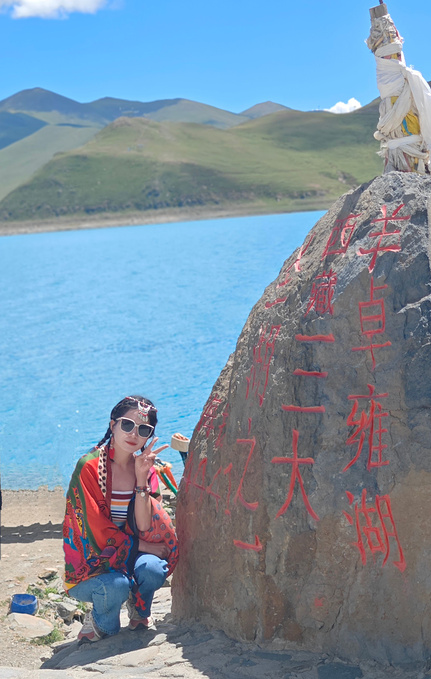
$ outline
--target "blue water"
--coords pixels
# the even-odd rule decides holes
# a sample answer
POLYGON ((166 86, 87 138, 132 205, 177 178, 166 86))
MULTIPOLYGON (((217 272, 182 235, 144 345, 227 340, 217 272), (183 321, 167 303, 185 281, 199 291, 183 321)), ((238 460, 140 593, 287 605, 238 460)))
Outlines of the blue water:
MULTIPOLYGON (((105 434, 112 406, 127 394, 142 393, 155 401, 159 412, 158 436, 167 444, 176 430, 190 437, 213 385, 231 353, 251 309, 269 283, 277 276, 284 261, 303 240, 322 212, 281 215, 14 236, 1 238, 1 283, 0 346, 2 370, 0 389, 0 458, 2 487, 11 489, 67 486, 77 459, 105 434)), ((183 466, 178 452, 168 450, 161 456, 173 463, 175 476, 180 476, 183 466)))

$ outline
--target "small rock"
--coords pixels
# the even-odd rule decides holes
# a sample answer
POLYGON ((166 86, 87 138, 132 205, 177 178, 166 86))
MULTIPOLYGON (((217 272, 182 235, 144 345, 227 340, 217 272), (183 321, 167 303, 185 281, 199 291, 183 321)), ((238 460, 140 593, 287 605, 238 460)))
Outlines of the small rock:
POLYGON ((56 594, 51 592, 49 593, 47 598, 52 601, 57 601, 62 600, 62 596, 60 594, 56 594))
POLYGON ((12 613, 7 616, 7 621, 11 629, 15 630, 24 637, 28 639, 31 639, 45 636, 49 634, 53 631, 54 627, 50 622, 39 617, 20 613, 12 613))
POLYGON ((138 667, 152 662, 159 653, 159 649, 155 646, 150 648, 143 648, 123 653, 99 660, 99 664, 104 665, 109 665, 127 667, 138 667))
POLYGON ((69 640, 78 636, 82 626, 82 623, 77 620, 74 620, 70 625, 64 628, 64 632, 66 636, 67 636, 69 640))
POLYGON ((167 635, 163 633, 158 633, 160 634, 156 634, 156 636, 148 642, 148 647, 153 646, 159 646, 163 644, 167 641, 167 635))
POLYGON ((44 568, 44 569, 38 576, 40 579, 49 581, 50 580, 51 580, 58 575, 58 570, 59 569, 51 567, 53 568, 44 568))
POLYGON ((77 605, 64 600, 65 601, 59 601, 56 606, 58 614, 62 618, 64 622, 72 622, 73 619, 78 610, 77 605))

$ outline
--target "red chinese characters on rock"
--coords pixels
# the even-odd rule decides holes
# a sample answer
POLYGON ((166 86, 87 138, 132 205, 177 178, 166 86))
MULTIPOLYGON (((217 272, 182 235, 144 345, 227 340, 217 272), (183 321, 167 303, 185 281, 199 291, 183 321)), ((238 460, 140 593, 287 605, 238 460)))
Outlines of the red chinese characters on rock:
POLYGON ((374 247, 367 249, 359 248, 358 255, 362 256, 373 253, 368 269, 371 274, 373 272, 377 259, 379 253, 388 251, 397 252, 401 251, 400 239, 401 230, 397 229, 393 231, 387 231, 388 223, 394 221, 406 221, 410 219, 411 215, 407 216, 398 216, 398 214, 405 204, 402 204, 393 211, 392 215, 387 216, 387 206, 383 205, 381 209, 383 217, 373 220, 372 223, 376 223, 383 222, 383 226, 381 231, 377 231, 369 234, 369 238, 376 238, 377 240, 374 247))
POLYGON ((389 416, 388 412, 383 411, 382 405, 377 400, 388 397, 388 393, 379 394, 375 394, 375 386, 368 384, 369 395, 352 395, 348 396, 348 400, 354 400, 353 406, 347 420, 347 425, 356 427, 353 432, 346 442, 346 445, 357 445, 357 452, 353 459, 344 467, 343 472, 345 472, 357 462, 361 455, 365 441, 367 450, 367 469, 385 466, 389 464, 389 460, 382 460, 382 451, 388 447, 383 442, 383 435, 389 431, 382 426, 382 419, 389 416), (362 398, 369 401, 369 413, 364 410, 358 416, 359 402, 362 398), (377 456, 375 460, 373 456, 377 456))
POLYGON ((246 399, 253 395, 257 398, 260 406, 262 407, 267 387, 269 376, 270 363, 274 353, 275 343, 280 331, 281 325, 272 325, 267 335, 267 326, 263 329, 261 329, 257 345, 253 349, 253 363, 251 368, 249 377, 246 378, 247 384, 246 399))
POLYGON ((227 403, 222 414, 222 421, 219 429, 217 438, 214 444, 216 448, 221 448, 224 443, 226 432, 226 428, 227 420, 229 416, 229 404, 227 403))
POLYGON ((308 243, 301 246, 298 256, 293 264, 289 265, 284 273, 284 278, 282 282, 277 285, 277 288, 283 287, 289 284, 292 279, 290 275, 290 272, 293 268, 295 272, 299 272, 301 269, 300 263, 302 258, 308 249, 314 239, 314 235, 311 235, 308 241, 308 243))
POLYGON ((214 429, 214 422, 217 415, 217 410, 222 401, 217 394, 210 402, 206 404, 196 428, 198 432, 202 429, 206 430, 205 431, 207 439, 210 434, 214 429))
POLYGON ((384 302, 383 298, 379 299, 374 298, 375 291, 387 288, 387 285, 379 286, 374 286, 374 278, 371 276, 370 287, 370 300, 358 303, 360 316, 361 334, 371 341, 369 345, 352 348, 352 351, 370 351, 372 362, 372 368, 374 371, 376 364, 374 350, 391 346, 391 341, 377 344, 373 344, 373 337, 384 333, 386 323, 384 302))
MULTIPOLYGON (((201 459, 194 474, 192 473, 193 461, 193 450, 188 454, 184 475, 186 494, 191 486, 199 491, 197 501, 201 503, 205 494, 215 499, 217 512, 219 508, 219 503, 223 500, 220 489, 221 482, 225 487, 225 505, 224 512, 225 516, 231 516, 232 478, 233 464, 229 464, 224 470, 221 465, 216 471, 208 485, 204 484, 208 461, 206 457, 201 459)), ((247 455, 242 474, 233 498, 233 505, 241 505, 246 509, 253 512, 260 506, 258 501, 250 502, 244 496, 243 487, 256 444, 255 437, 248 439, 237 439, 237 444, 245 446, 247 455)), ((239 540, 234 540, 234 545, 240 549, 258 552, 264 548, 256 534, 254 543, 249 543, 239 540)))
POLYGON ((337 281, 337 275, 331 268, 329 272, 323 271, 323 273, 316 277, 315 281, 313 283, 309 301, 304 316, 306 316, 313 308, 317 314, 323 316, 326 312, 333 316, 333 309, 332 300, 335 292, 335 288, 337 281))
MULTIPOLYGON (((288 266, 284 273, 284 279, 277 285, 277 289, 282 288, 290 283, 292 279, 291 275, 291 271, 299 272, 301 269, 301 260, 304 255, 308 249, 314 238, 314 235, 311 235, 307 243, 301 246, 299 253, 296 259, 292 264, 288 266)), ((282 296, 284 297, 279 297, 272 301, 265 302, 265 308, 269 309, 277 305, 282 304, 287 301, 287 296, 282 296)))
POLYGON ((335 226, 332 230, 321 258, 323 260, 326 256, 340 254, 344 255, 347 251, 349 245, 359 217, 361 213, 357 214, 358 215, 350 214, 347 218, 335 220, 335 226))
POLYGON ((303 480, 299 469, 299 465, 302 464, 310 465, 314 464, 314 459, 310 457, 308 458, 298 458, 298 447, 299 431, 294 429, 292 438, 293 458, 278 457, 274 457, 271 462, 274 464, 292 464, 292 469, 290 483, 287 499, 278 512, 275 518, 279 518, 287 510, 291 503, 293 496, 296 481, 298 481, 305 507, 314 520, 319 520, 318 516, 311 506, 310 502, 304 488, 303 480))
POLYGON ((258 508, 259 504, 258 502, 254 502, 250 503, 245 500, 242 493, 242 489, 244 481, 251 458, 255 449, 256 441, 255 437, 249 439, 237 439, 237 443, 242 445, 249 446, 249 452, 242 476, 239 483, 238 488, 234 497, 234 505, 239 501, 244 507, 252 511, 254 511, 258 508))
POLYGON ((257 535, 255 535, 255 542, 254 544, 246 543, 242 541, 238 540, 233 540, 234 545, 239 548, 244 550, 258 552, 262 551, 263 547, 257 535))
POLYGON ((391 551, 391 546, 395 545, 397 553, 396 558, 392 563, 402 573, 406 568, 406 563, 394 519, 389 495, 376 495, 375 506, 367 506, 367 491, 363 488, 361 496, 361 503, 355 501, 353 494, 347 491, 346 492, 350 507, 353 505, 354 514, 353 518, 348 512, 342 512, 351 526, 355 525, 357 541, 352 543, 360 552, 362 564, 367 565, 367 546, 374 558, 377 553, 384 554, 382 568, 387 564, 391 551))

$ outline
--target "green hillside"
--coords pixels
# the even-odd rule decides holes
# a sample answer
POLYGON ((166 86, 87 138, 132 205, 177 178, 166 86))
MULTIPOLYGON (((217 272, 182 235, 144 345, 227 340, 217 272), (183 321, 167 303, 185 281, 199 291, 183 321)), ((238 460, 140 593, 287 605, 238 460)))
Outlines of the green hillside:
POLYGON ((0 220, 5 221, 55 218, 62 215, 84 217, 89 215, 200 207, 213 208, 246 206, 249 211, 271 212, 298 209, 324 208, 346 190, 372 178, 381 172, 381 160, 375 155, 379 145, 373 140, 376 118, 371 106, 340 116, 322 112, 307 113, 290 110, 281 111, 226 130, 204 125, 165 122, 159 123, 142 118, 121 118, 102 130, 83 147, 57 156, 35 174, 29 182, 13 191, 0 202, 0 220))
POLYGON ((38 119, 23 113, 12 113, 5 111, 0 111, 0 149, 4 148, 15 142, 32 134, 45 125, 45 123, 38 119))
POLYGON ((57 153, 71 150, 84 144, 97 133, 98 128, 91 127, 58 126, 46 125, 33 134, 27 136, 12 144, 0 149, 0 200, 13 190, 29 180, 36 171, 42 167, 57 153))

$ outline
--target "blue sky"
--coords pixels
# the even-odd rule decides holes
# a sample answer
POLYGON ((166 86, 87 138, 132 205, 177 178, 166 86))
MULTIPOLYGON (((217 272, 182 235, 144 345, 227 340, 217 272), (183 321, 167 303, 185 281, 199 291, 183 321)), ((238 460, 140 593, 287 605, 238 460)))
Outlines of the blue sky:
MULTIPOLYGON (((270 100, 301 110, 328 108, 340 101, 346 102, 353 97, 365 104, 378 96, 373 59, 364 42, 369 32, 369 9, 374 0, 346 0, 337 3, 320 0, 259 0, 220 0, 216 3, 191 0, 0 0, 0 61, 3 65, 0 83, 0 100, 22 89, 38 86, 84 102, 107 96, 144 101, 182 97, 238 112, 262 101, 270 100)), ((421 71, 426 79, 431 79, 431 56, 428 37, 431 15, 431 0, 388 0, 389 10, 405 40, 406 62, 421 71)))

